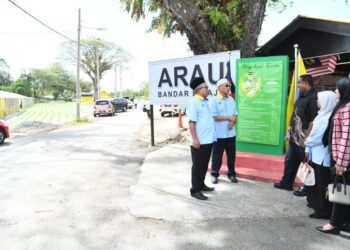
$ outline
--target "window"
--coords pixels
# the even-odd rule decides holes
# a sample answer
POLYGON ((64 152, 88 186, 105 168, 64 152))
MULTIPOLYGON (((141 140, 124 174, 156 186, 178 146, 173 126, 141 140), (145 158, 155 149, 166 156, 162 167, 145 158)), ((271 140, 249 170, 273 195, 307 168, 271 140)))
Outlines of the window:
POLYGON ((102 100, 104 101, 96 101, 96 105, 107 105, 110 103, 106 100, 102 100))

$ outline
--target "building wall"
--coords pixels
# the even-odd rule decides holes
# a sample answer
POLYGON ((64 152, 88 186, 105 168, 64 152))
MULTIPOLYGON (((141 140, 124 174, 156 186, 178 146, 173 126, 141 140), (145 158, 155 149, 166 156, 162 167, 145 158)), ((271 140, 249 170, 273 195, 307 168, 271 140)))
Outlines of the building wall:
POLYGON ((94 101, 94 97, 92 96, 81 96, 80 102, 82 103, 86 103, 93 102, 94 101))
POLYGON ((335 86, 336 81, 344 77, 343 75, 339 74, 328 74, 330 75, 325 75, 319 76, 314 78, 314 82, 315 88, 319 91, 323 91, 328 90, 335 91, 336 85, 335 86))
POLYGON ((25 109, 30 107, 34 105, 34 99, 32 98, 0 98, 0 119, 5 118, 5 117, 14 113, 22 109, 25 109))

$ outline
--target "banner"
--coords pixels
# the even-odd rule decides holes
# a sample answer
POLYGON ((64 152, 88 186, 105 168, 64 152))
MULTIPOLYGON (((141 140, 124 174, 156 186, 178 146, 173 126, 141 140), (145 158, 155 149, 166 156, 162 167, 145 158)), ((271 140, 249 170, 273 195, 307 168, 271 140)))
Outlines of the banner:
POLYGON ((237 61, 237 85, 236 92, 238 112, 237 135, 238 149, 244 151, 266 153, 279 155, 283 154, 283 147, 285 116, 288 69, 288 57, 281 56, 275 57, 266 57, 242 59, 237 61))
MULTIPOLYGON (((216 82, 220 79, 225 77, 226 64, 229 60, 231 66, 236 65, 236 60, 240 58, 240 51, 230 51, 232 52, 227 52, 211 54, 168 60, 149 62, 149 72, 150 104, 187 104, 193 95, 193 91, 189 85, 192 79, 200 76, 204 78, 209 88, 209 98, 216 95, 217 91, 216 82)), ((231 68, 231 75, 232 79, 235 79, 235 68, 231 68)))

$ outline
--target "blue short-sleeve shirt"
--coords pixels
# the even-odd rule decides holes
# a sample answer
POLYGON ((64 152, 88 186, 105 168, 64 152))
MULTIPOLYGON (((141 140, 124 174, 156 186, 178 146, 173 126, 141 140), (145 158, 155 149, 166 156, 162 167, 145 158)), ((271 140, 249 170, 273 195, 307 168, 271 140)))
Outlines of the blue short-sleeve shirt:
MULTIPOLYGON (((235 102, 231 96, 224 97, 219 93, 218 95, 212 98, 211 97, 210 107, 213 117, 218 116, 237 116, 238 114, 235 102)), ((235 126, 230 130, 228 129, 229 123, 229 121, 215 121, 215 126, 217 138, 226 138, 235 137, 236 135, 235 126)))
MULTIPOLYGON (((207 99, 197 95, 188 103, 188 116, 189 122, 194 122, 196 126, 196 133, 199 140, 200 144, 208 144, 212 143, 216 141, 215 122, 212 115, 210 110, 208 101, 207 99)), ((190 145, 193 145, 193 140, 190 135, 190 145)))

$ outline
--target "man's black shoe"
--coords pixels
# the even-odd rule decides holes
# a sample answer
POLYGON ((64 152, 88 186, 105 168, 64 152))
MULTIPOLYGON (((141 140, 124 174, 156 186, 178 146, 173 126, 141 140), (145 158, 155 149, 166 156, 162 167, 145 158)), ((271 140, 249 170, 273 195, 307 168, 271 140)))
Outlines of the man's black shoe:
POLYGON ((350 224, 345 223, 342 228, 341 230, 346 232, 350 233, 350 224))
POLYGON ((300 188, 292 193, 294 194, 294 195, 299 197, 303 197, 306 196, 306 189, 303 187, 300 188))
POLYGON ((197 199, 201 200, 205 200, 209 199, 200 192, 194 192, 196 193, 191 193, 191 196, 197 199))
POLYGON ((211 175, 211 181, 213 184, 217 184, 218 182, 218 177, 211 175))
POLYGON ((238 183, 238 179, 234 176, 228 176, 228 179, 233 183, 238 183))
POLYGON ((202 190, 203 191, 213 191, 216 189, 213 187, 209 187, 205 185, 202 190))
POLYGON ((292 191, 293 190, 292 186, 287 186, 283 185, 280 183, 275 183, 274 186, 275 188, 284 190, 288 191, 292 191))

